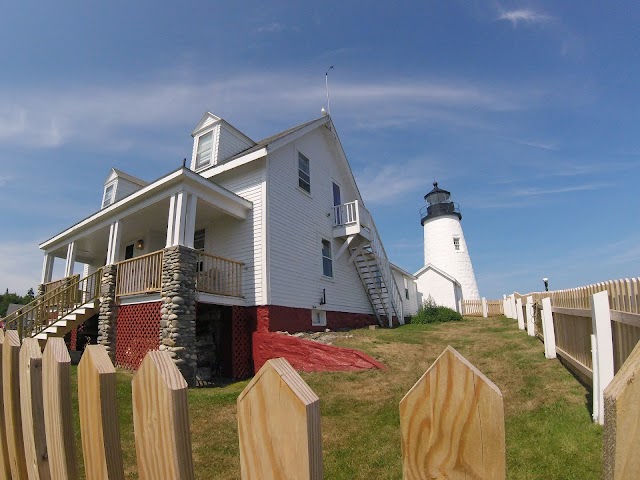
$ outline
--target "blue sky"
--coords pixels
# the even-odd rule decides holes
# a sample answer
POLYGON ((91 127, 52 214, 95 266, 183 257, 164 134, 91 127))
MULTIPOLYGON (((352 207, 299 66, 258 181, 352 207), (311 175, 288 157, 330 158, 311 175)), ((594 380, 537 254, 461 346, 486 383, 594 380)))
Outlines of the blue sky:
POLYGON ((636 2, 495 2, 491 1, 389 2, 215 2, 4 2, 0 8, 0 188, 0 287, 23 293, 40 281, 42 256, 36 245, 99 208, 103 182, 112 166, 150 181, 175 168, 191 153, 191 131, 206 109, 219 115, 256 140, 316 117, 325 103, 324 74, 330 64, 331 112, 367 206, 372 211, 391 261, 412 272, 423 265, 422 234, 418 212, 435 178, 461 205, 465 235, 482 295, 495 299, 505 293, 539 290, 546 275, 553 289, 639 275, 640 239, 638 182, 640 178, 640 4, 636 2))

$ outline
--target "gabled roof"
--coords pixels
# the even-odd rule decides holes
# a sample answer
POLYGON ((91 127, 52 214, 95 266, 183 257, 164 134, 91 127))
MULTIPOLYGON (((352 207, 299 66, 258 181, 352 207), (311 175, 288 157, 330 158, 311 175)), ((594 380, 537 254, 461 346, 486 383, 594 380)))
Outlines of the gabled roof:
POLYGON ((397 271, 403 275, 411 278, 416 279, 416 277, 415 275, 408 272, 394 264, 390 262, 389 263, 391 268, 397 271))
POLYGON ((249 144, 254 145, 255 143, 252 139, 238 129, 222 118, 215 115, 208 111, 207 111, 200 120, 193 131, 191 135, 194 137, 202 130, 206 128, 215 123, 221 123, 225 125, 228 129, 234 132, 238 136, 242 138, 249 144))
POLYGON ((107 178, 105 182, 106 183, 115 178, 122 178, 130 182, 143 187, 149 184, 145 181, 114 168, 112 168, 110 173, 107 178))
POLYGON ((256 143, 255 145, 237 154, 220 163, 222 164, 227 163, 233 160, 267 147, 277 142, 302 131, 307 127, 315 128, 315 122, 319 125, 328 120, 328 116, 324 116, 302 124, 301 124, 265 138, 256 143))
POLYGON ((432 270, 447 279, 461 287, 461 284, 452 276, 430 263, 429 263, 423 267, 414 274, 417 278, 421 276, 429 270, 432 270))

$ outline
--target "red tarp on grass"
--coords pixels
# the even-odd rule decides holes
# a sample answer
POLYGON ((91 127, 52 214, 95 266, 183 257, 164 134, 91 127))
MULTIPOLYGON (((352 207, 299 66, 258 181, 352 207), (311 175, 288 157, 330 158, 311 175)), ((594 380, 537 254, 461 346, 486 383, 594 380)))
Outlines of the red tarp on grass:
POLYGON ((253 359, 255 371, 259 370, 267 360, 282 357, 286 358, 296 370, 308 372, 325 371, 353 371, 367 369, 387 369, 384 365, 367 355, 357 350, 347 348, 332 346, 287 335, 269 332, 253 332, 253 359))

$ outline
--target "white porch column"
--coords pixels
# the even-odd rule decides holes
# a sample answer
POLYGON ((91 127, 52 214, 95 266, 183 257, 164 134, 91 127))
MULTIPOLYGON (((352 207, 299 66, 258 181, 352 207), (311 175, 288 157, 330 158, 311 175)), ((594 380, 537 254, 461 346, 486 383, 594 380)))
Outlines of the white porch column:
POLYGON ((197 197, 184 191, 180 191, 172 196, 170 200, 166 247, 181 245, 193 248, 193 239, 195 227, 195 221, 197 197))
POLYGON ((526 300, 526 314, 527 328, 527 332, 529 336, 535 336, 535 321, 533 307, 533 296, 528 296, 526 300))
POLYGON ((120 248, 121 234, 121 221, 119 220, 110 225, 110 229, 108 246, 107 255, 106 265, 114 264, 117 261, 120 248))
POLYGON ((194 244, 195 224, 196 219, 197 203, 197 197, 190 193, 187 197, 186 214, 184 231, 182 244, 187 247, 193 248, 194 244))
POLYGON ((545 352, 545 357, 548 359, 556 358, 556 346, 555 335, 551 302, 551 298, 547 297, 542 300, 543 309, 542 314, 543 331, 545 352))
POLYGON ((594 387, 593 392, 594 407, 593 412, 594 421, 600 424, 604 424, 604 391, 614 377, 614 364, 610 309, 608 297, 608 293, 606 290, 592 295, 592 327, 595 338, 595 342, 596 351, 594 356, 597 361, 593 366, 593 371, 594 375, 593 382, 594 387))
POLYGON ((51 282, 52 278, 54 262, 54 256, 49 253, 45 253, 44 256, 42 275, 42 279, 41 283, 43 284, 51 282))
POLYGON ((68 246, 66 260, 65 270, 64 277, 68 277, 73 275, 74 263, 75 265, 76 247, 75 242, 71 242, 68 246))

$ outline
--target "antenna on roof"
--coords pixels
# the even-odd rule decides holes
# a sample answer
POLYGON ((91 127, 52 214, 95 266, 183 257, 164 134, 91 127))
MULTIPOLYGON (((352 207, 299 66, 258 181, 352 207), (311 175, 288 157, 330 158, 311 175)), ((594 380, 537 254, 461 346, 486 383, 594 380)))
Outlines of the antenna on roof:
POLYGON ((327 109, 329 116, 330 114, 330 99, 329 95, 328 78, 328 74, 330 70, 334 69, 334 65, 331 65, 325 73, 325 84, 326 88, 327 104, 327 109))

